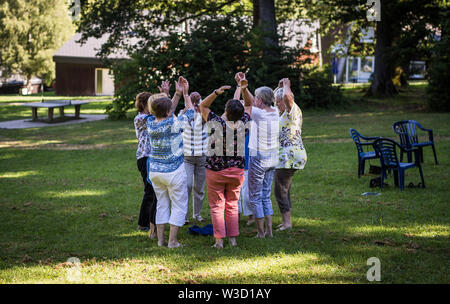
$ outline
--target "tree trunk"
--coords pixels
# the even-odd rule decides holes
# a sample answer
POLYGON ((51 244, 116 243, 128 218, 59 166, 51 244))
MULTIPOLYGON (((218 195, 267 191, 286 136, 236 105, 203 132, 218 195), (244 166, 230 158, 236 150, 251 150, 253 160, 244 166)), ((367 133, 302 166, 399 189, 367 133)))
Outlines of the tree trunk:
POLYGON ((281 56, 280 53, 278 41, 277 26, 275 15, 275 9, 274 0, 253 0, 253 13, 254 13, 253 17, 254 27, 259 27, 261 35, 260 39, 264 42, 262 52, 262 61, 268 66, 272 66, 278 62, 281 56))
POLYGON ((33 75, 28 75, 26 76, 27 82, 27 94, 31 94, 32 88, 31 80, 32 76, 33 75))
POLYGON ((394 68, 391 63, 387 62, 386 52, 392 45, 392 30, 390 27, 390 20, 388 19, 387 12, 388 9, 386 4, 388 0, 381 1, 381 20, 376 25, 376 35, 375 58, 375 68, 372 83, 367 95, 382 97, 386 97, 391 96, 397 93, 397 91, 392 81, 392 79, 394 72, 394 68))
POLYGON ((274 0, 258 0, 259 12, 258 16, 259 20, 259 25, 263 31, 264 38, 267 46, 278 47, 278 42, 277 25, 275 15, 275 9, 274 0))
POLYGON ((254 28, 258 26, 259 26, 260 22, 260 7, 259 0, 253 0, 253 26, 254 28))

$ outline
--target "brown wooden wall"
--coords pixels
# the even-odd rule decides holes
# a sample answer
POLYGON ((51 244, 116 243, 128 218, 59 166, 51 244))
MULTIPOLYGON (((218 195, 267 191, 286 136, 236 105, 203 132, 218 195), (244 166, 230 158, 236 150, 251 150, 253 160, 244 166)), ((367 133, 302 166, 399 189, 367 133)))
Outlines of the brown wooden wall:
POLYGON ((56 94, 66 96, 95 96, 95 68, 101 68, 103 65, 92 64, 64 63, 56 62, 56 94))

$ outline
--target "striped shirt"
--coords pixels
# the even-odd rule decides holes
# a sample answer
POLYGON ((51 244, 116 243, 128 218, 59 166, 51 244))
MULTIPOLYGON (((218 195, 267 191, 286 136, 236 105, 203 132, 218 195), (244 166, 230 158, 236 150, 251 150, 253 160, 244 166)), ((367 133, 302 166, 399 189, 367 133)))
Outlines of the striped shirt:
POLYGON ((184 154, 186 156, 201 156, 205 155, 208 143, 207 134, 203 129, 202 117, 200 113, 195 113, 194 120, 190 122, 189 126, 184 129, 182 134, 183 138, 184 154))

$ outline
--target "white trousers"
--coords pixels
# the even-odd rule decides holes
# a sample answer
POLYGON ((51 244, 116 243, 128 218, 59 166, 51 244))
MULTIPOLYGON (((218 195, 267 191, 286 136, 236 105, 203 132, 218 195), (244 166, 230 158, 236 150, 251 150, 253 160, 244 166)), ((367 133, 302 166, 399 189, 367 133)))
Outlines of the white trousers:
POLYGON ((240 196, 238 202, 238 207, 239 213, 243 213, 244 216, 254 215, 250 207, 250 201, 248 183, 248 170, 244 170, 244 181, 241 187, 241 188, 240 196))
POLYGON ((168 223, 180 227, 184 225, 186 215, 188 211, 188 196, 186 184, 187 182, 187 178, 184 163, 179 168, 172 172, 167 173, 155 172, 149 172, 149 177, 152 183, 157 199, 156 215, 155 224, 166 224, 168 223))

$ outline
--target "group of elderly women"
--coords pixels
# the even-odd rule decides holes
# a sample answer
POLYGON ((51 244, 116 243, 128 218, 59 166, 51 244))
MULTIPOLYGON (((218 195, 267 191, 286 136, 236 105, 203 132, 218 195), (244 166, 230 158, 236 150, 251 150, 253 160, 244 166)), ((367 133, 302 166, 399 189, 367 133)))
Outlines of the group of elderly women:
POLYGON ((250 220, 256 222, 258 238, 272 237, 272 215, 271 188, 273 182, 275 195, 282 217, 278 231, 292 228, 290 189, 295 171, 304 168, 307 158, 301 137, 302 113, 294 99, 289 78, 282 79, 275 90, 265 86, 255 89, 254 95, 250 92, 245 74, 240 72, 235 75, 236 85, 234 97, 226 102, 223 115, 215 114, 210 108, 215 99, 232 86, 222 86, 203 99, 197 92, 189 93, 189 82, 181 76, 175 83, 176 92, 171 100, 168 95, 170 86, 167 81, 163 82, 159 94, 141 93, 136 97, 136 106, 139 113, 135 119, 136 136, 139 142, 137 153, 138 164, 145 186, 145 192, 141 207, 139 226, 141 230, 150 229, 150 238, 158 238, 158 246, 179 247, 178 228, 189 222, 188 205, 189 198, 193 191, 193 218, 198 221, 205 221, 201 216, 205 179, 215 242, 213 247, 224 248, 223 238, 228 237, 231 246, 237 246, 236 238, 239 234, 239 214, 241 207, 250 220), (174 112, 182 95, 186 106, 176 117, 174 112), (171 224, 168 244, 164 238, 164 230, 167 223, 171 224))

